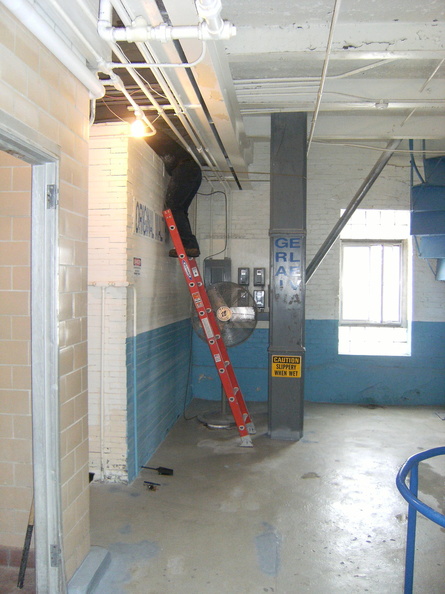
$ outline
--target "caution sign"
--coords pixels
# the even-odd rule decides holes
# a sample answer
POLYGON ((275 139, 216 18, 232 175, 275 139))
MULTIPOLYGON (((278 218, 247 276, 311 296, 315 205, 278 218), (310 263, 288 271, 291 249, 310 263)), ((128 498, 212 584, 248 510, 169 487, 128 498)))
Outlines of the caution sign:
POLYGON ((301 377, 301 356, 294 356, 272 355, 272 368, 271 373, 272 377, 278 377, 297 378, 301 377))

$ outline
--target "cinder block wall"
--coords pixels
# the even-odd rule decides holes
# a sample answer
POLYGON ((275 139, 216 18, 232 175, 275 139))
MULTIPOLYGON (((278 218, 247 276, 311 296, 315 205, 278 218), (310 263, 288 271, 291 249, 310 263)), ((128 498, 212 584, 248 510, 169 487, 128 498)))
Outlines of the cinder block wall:
POLYGON ((188 362, 190 355, 190 298, 177 260, 168 258, 169 240, 162 214, 167 179, 162 162, 143 139, 130 139, 127 124, 102 124, 93 126, 90 147, 89 289, 90 379, 90 445, 91 469, 100 478, 113 481, 132 481, 161 442, 182 411, 187 397, 188 362))
POLYGON ((127 206, 128 136, 127 124, 108 125, 92 126, 90 137, 89 206, 88 231, 89 238, 88 261, 88 318, 89 402, 90 470, 96 474, 95 478, 126 478, 127 439, 126 430, 126 375, 125 344, 127 325, 127 249, 126 240, 127 206))
MULTIPOLYGON (((89 550, 88 438, 87 415, 87 330, 86 326, 87 256, 87 201, 89 96, 87 91, 4 7, 0 5, 0 61, 2 65, 2 74, 0 82, 0 118, 3 113, 32 129, 60 148, 59 241, 59 278, 59 327, 60 369, 59 386, 61 421, 60 425, 63 529, 64 552, 68 579, 82 561, 89 550)), ((25 509, 29 507, 31 492, 27 470, 24 477, 15 476, 14 480, 23 482, 28 490, 27 498, 9 498, 10 515, 17 518, 14 535, 0 527, 0 542, 21 547, 26 529, 25 509)), ((2 384, 2 406, 17 412, 14 407, 19 403, 8 390, 23 390, 27 395, 30 388, 26 371, 21 378, 16 377, 15 383, 7 388, 2 384)), ((22 433, 21 439, 29 441, 31 435, 22 433)), ((30 409, 24 408, 20 414, 27 416, 30 409)), ((30 432, 29 418, 25 422, 30 432)))
POLYGON ((24 539, 32 496, 33 479, 32 470, 32 445, 30 333, 30 263, 31 249, 30 242, 31 220, 31 166, 5 153, 0 152, 0 286, 0 374, 1 379, 0 424, 0 547, 22 547, 24 539))
MULTIPOLYGON (((305 397, 310 400, 321 401, 391 404, 440 404, 445 396, 445 283, 435 281, 427 263, 415 256, 413 260, 413 316, 411 357, 366 357, 338 355, 337 342, 338 338, 340 249, 337 241, 307 285, 306 308, 306 350, 305 397)), ((308 158, 307 259, 309 263, 339 218, 341 209, 347 206, 379 157, 379 146, 373 145, 378 150, 313 143, 308 158)), ((226 255, 232 258, 232 278, 236 283, 238 266, 265 267, 269 283, 269 200, 270 196, 269 173, 269 143, 257 141, 255 145, 254 161, 249 168, 253 180, 251 189, 233 192, 229 200, 229 240, 226 255)), ((261 322, 250 339, 229 352, 246 399, 267 400, 267 355, 268 337, 267 324, 261 322)), ((409 155, 401 154, 393 157, 362 203, 360 208, 393 209, 409 209, 410 196, 409 189, 410 176, 409 155)), ((199 197, 198 212, 199 236, 204 256, 222 249, 224 230, 224 205, 221 197, 199 197)), ((220 386, 206 345, 194 336, 193 395, 202 398, 220 399, 220 386)))
MULTIPOLYGON (((308 284, 306 308, 307 315, 306 330, 307 341, 306 380, 306 396, 309 400, 388 405, 441 404, 445 396, 445 308, 445 284, 435 280, 425 260, 413 255, 412 324, 412 353, 410 357, 373 357, 337 355, 339 301, 339 265, 340 251, 338 240, 308 284)), ((354 147, 314 144, 311 150, 308 165, 308 262, 312 258, 340 215, 340 210, 346 207, 379 157, 380 151, 354 147)), ((409 155, 402 152, 393 156, 361 204, 359 208, 396 209, 410 210, 410 172, 409 155)), ((407 150, 407 142, 400 147, 407 150)))

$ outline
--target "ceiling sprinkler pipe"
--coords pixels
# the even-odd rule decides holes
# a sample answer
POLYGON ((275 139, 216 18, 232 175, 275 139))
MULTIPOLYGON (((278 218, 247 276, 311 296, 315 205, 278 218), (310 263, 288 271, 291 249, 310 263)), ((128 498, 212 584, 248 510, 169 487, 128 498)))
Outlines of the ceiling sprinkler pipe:
POLYGON ((222 39, 221 34, 222 35, 225 25, 225 23, 229 24, 221 18, 222 5, 220 0, 196 0, 196 7, 200 18, 204 19, 207 25, 209 32, 213 39, 222 39))
POLYGON ((201 0, 197 5, 199 16, 206 20, 197 25, 183 26, 173 26, 163 23, 154 27, 148 26, 144 18, 140 16, 135 19, 129 27, 113 27, 111 22, 112 14, 112 5, 110 0, 100 0, 98 30, 100 37, 108 42, 126 41, 132 43, 155 41, 165 42, 182 39, 199 39, 203 41, 216 40, 228 40, 236 34, 236 28, 232 23, 223 20, 220 16, 221 4, 219 0, 212 0, 205 2, 201 0))

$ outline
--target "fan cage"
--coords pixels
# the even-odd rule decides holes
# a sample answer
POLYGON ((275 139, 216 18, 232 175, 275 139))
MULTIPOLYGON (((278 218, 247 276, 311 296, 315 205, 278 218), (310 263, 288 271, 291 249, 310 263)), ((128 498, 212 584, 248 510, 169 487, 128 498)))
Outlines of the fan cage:
MULTIPOLYGON (((206 287, 207 294, 223 340, 226 347, 231 347, 240 344, 249 338, 256 326, 258 313, 256 304, 251 294, 246 287, 240 285, 232 282, 220 282, 206 287)), ((199 316, 193 305, 192 314, 192 324, 194 329, 197 334, 203 341, 207 340, 200 321, 199 316)))

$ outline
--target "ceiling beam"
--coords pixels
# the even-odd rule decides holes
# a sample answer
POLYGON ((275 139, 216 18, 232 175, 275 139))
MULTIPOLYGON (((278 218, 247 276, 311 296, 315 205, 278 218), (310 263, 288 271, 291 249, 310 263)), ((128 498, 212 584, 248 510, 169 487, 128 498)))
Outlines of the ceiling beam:
MULTIPOLYGON (((403 113, 387 113, 375 112, 374 118, 368 113, 326 113, 320 114, 315 131, 314 141, 388 141, 393 138, 410 139, 432 139, 443 140, 443 130, 445 130, 445 115, 426 115, 408 110, 403 113)), ((268 140, 270 136, 270 115, 245 115, 244 118, 246 133, 255 140, 268 140)))
MULTIPOLYGON (((436 22, 430 23, 413 23, 393 22, 391 23, 353 23, 341 23, 337 25, 334 34, 331 56, 335 59, 382 59, 391 58, 420 60, 445 57, 443 41, 445 37, 445 24, 436 22)), ((324 59, 329 29, 328 24, 305 23, 303 24, 291 24, 285 27, 270 26, 254 27, 238 27, 237 36, 225 43, 230 62, 245 61, 249 55, 259 61, 259 54, 300 54, 310 55, 315 59, 324 59), (261 40, 260 47, 257 40, 261 40)))

